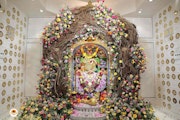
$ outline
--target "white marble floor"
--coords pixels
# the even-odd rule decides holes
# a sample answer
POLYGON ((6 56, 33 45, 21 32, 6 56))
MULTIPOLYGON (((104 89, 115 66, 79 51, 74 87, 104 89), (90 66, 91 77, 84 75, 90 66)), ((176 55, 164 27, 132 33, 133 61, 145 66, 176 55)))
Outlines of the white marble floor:
POLYGON ((180 120, 180 119, 176 118, 174 118, 170 116, 155 108, 154 107, 155 112, 155 116, 159 118, 159 120, 180 120))
POLYGON ((170 111, 165 110, 167 111, 165 111, 160 107, 161 103, 159 102, 160 101, 154 98, 145 98, 145 101, 147 101, 151 103, 155 111, 155 115, 158 119, 159 117, 159 120, 180 120, 180 112, 179 115, 175 114, 174 114, 170 111))

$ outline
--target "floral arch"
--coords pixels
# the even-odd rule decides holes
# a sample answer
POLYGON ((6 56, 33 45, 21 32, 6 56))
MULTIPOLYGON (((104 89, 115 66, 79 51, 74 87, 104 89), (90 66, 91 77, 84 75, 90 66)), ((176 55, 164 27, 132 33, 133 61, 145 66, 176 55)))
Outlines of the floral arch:
MULTIPOLYGON (((106 119, 116 120, 117 119, 157 119, 154 115, 152 107, 149 103, 145 102, 139 97, 138 92, 140 88, 140 73, 144 72, 145 68, 145 56, 142 48, 138 44, 138 37, 135 26, 117 14, 110 8, 105 7, 102 2, 95 7, 90 2, 89 5, 78 8, 62 10, 56 16, 49 26, 45 27, 42 37, 43 45, 42 72, 40 76, 37 98, 27 100, 22 108, 20 119, 27 119, 27 117, 32 116, 39 119, 71 119, 70 116, 74 114, 74 105, 78 103, 85 102, 86 99, 79 95, 72 86, 74 85, 73 81, 76 74, 74 66, 74 55, 77 49, 80 49, 83 45, 87 46, 92 44, 101 49, 104 48, 107 53, 108 61, 107 67, 108 75, 107 80, 109 80, 108 89, 108 93, 100 95, 95 94, 92 96, 99 97, 98 99, 86 102, 88 104, 94 106, 101 104, 100 112, 105 115, 106 119)), ((90 50, 91 54, 81 51, 82 56, 89 59, 88 56, 95 61, 94 52, 90 50)), ((100 68, 97 64, 97 72, 94 71, 95 76, 100 68)), ((86 69, 90 70, 87 64, 86 69)), ((94 85, 92 89, 96 89, 94 85)))

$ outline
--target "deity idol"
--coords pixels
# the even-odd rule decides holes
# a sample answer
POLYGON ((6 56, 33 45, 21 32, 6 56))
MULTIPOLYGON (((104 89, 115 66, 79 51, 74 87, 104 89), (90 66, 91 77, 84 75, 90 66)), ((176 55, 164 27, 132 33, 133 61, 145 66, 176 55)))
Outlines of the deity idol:
MULTIPOLYGON (((103 90, 106 86, 106 79, 107 75, 105 71, 106 71, 106 69, 102 67, 101 59, 97 56, 97 54, 99 51, 99 46, 92 44, 85 44, 87 45, 83 45, 80 47, 81 55, 80 62, 79 66, 76 71, 76 87, 77 92, 82 93, 87 93, 89 94, 95 92, 99 92, 103 90)), ((105 65, 104 65, 105 67, 107 66, 105 65)))

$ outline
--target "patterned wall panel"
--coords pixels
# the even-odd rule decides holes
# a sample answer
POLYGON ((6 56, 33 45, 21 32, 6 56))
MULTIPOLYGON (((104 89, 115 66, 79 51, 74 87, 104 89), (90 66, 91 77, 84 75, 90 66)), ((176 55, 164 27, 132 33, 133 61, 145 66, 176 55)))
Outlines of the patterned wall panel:
POLYGON ((179 69, 180 63, 180 59, 177 59, 175 55, 178 51, 178 49, 180 49, 180 20, 180 11, 178 11, 175 7, 175 3, 171 3, 160 11, 153 17, 154 25, 154 33, 156 52, 156 71, 155 69, 157 84, 157 97, 161 103, 161 108, 166 111, 171 111, 172 115, 178 115, 180 111, 180 67, 179 69), (175 15, 174 11, 177 11, 175 15))
POLYGON ((27 28, 26 30, 27 23, 27 19, 25 15, 16 7, 10 3, 8 1, 6 9, 4 13, 0 13, 1 17, 0 18, 0 107, 0 118, 2 119, 6 119, 5 117, 8 115, 11 108, 15 108, 18 109, 23 100, 24 94, 24 79, 25 73, 24 75, 25 57, 25 39, 27 28))

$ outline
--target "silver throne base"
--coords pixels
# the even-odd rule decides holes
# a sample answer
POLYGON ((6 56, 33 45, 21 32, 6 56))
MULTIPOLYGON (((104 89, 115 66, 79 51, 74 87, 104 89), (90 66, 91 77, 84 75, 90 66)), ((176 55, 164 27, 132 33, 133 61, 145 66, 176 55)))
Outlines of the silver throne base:
POLYGON ((71 120, 104 120, 106 119, 106 115, 105 114, 101 114, 100 111, 100 109, 101 105, 91 106, 87 104, 81 103, 80 104, 76 104, 74 107, 74 112, 71 116, 71 118, 70 116, 71 120))

